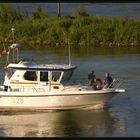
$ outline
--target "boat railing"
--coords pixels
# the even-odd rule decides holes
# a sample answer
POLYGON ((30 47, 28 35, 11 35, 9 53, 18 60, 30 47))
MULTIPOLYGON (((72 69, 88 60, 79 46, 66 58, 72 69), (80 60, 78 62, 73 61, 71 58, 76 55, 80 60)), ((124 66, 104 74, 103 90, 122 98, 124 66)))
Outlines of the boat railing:
MULTIPOLYGON (((120 80, 116 78, 114 78, 112 83, 108 86, 109 85, 103 85, 102 83, 101 87, 103 87, 100 89, 105 89, 113 87, 113 88, 117 88, 121 86, 122 85, 122 81, 124 81, 120 79, 120 80), (121 82, 120 83, 120 81, 121 81, 121 82)), ((79 85, 91 86, 89 82, 89 80, 85 79, 81 79, 79 80, 74 80, 68 83, 65 83, 65 85, 76 85, 74 84, 79 85)))
POLYGON ((39 93, 40 92, 45 92, 46 90, 44 88, 32 86, 20 86, 16 87, 18 86, 14 87, 14 86, 10 89, 13 89, 10 91, 17 91, 22 92, 20 91, 25 92, 30 91, 39 93))
POLYGON ((78 79, 74 80, 63 83, 65 85, 76 85, 74 84, 79 85, 83 84, 81 85, 87 85, 88 83, 89 82, 85 79, 76 80, 78 79))
POLYGON ((121 82, 117 79, 113 79, 113 82, 108 86, 107 84, 103 86, 103 89, 112 88, 110 87, 117 88, 121 85, 121 82))

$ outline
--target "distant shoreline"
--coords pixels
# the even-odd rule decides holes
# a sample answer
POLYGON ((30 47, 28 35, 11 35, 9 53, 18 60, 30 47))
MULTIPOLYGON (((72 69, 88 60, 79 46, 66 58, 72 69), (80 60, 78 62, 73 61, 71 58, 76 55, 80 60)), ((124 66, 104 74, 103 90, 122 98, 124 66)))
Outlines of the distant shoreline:
POLYGON ((48 47, 56 47, 63 48, 69 44, 70 45, 75 48, 77 47, 79 48, 110 47, 140 47, 140 18, 131 19, 126 17, 115 17, 109 18, 111 17, 95 16, 90 16, 84 8, 85 7, 80 7, 75 12, 75 16, 49 17, 45 11, 39 6, 34 12, 32 17, 29 17, 26 11, 21 11, 17 9, 16 11, 13 10, 11 5, 5 5, 0 5, 1 12, 0 17, 0 46, 10 46, 13 42, 13 36, 11 33, 11 29, 14 25, 15 31, 14 41, 24 46, 24 49, 44 49, 48 47))

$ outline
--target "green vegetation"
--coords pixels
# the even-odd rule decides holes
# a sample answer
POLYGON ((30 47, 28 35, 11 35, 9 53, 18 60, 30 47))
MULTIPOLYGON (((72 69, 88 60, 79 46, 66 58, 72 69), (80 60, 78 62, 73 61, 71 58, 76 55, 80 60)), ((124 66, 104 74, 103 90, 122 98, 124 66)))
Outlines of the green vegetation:
POLYGON ((88 17, 89 15, 86 10, 84 6, 82 5, 80 5, 74 12, 74 17, 79 17, 83 16, 84 17, 88 17))
POLYGON ((40 7, 39 7, 36 9, 35 10, 33 13, 33 18, 36 19, 42 19, 47 17, 48 16, 46 12, 40 7))
MULTIPOLYGON (((11 5, 5 4, 7 5, 0 4, 0 39, 1 45, 9 35, 11 31, 12 26, 14 25, 16 30, 16 39, 19 44, 25 49, 33 48, 42 49, 49 46, 57 46, 64 47, 68 43, 68 39, 72 47, 92 48, 95 47, 121 47, 125 46, 129 47, 134 46, 140 47, 140 19, 119 18, 97 17, 93 16, 89 16, 84 8, 80 7, 75 13, 75 17, 65 16, 67 17, 48 17, 47 13, 43 9, 39 7, 33 12, 33 16, 29 17, 26 11, 16 10, 12 9, 11 5), (45 47, 40 48, 44 45, 45 47)), ((12 40, 12 36, 10 36, 7 41, 5 41, 7 45, 11 45, 12 40)))
POLYGON ((2 24, 6 24, 4 23, 8 24, 12 23, 18 20, 22 20, 28 17, 28 13, 27 12, 22 10, 18 8, 19 9, 13 9, 12 5, 8 4, 0 4, 0 23, 2 24))

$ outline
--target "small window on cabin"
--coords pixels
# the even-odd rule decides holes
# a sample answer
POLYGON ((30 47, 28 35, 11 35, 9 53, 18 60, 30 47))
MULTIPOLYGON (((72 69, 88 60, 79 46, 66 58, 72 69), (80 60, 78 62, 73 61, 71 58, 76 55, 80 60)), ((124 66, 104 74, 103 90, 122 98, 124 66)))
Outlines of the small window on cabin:
POLYGON ((48 72, 40 72, 40 81, 48 81, 48 72))
POLYGON ((62 72, 52 72, 52 80, 55 81, 59 80, 61 73, 62 72))
POLYGON ((37 76, 35 71, 29 71, 25 72, 24 76, 25 80, 33 81, 37 81, 37 76))

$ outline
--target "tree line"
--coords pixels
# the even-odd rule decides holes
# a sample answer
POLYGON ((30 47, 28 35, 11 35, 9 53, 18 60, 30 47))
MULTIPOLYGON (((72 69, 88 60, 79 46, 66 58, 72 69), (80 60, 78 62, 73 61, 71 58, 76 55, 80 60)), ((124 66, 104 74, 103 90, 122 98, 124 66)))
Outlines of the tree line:
POLYGON ((42 7, 38 7, 33 11, 32 16, 29 16, 28 12, 24 10, 19 9, 15 9, 9 4, 0 4, 0 39, 1 45, 7 37, 8 38, 5 43, 9 44, 12 40, 12 35, 10 35, 11 29, 14 24, 15 29, 15 33, 16 39, 25 49, 36 48, 40 49, 50 46, 55 46, 62 47, 67 46, 68 42, 74 47, 121 47, 125 46, 130 47, 135 47, 133 46, 140 47, 140 18, 130 19, 125 17, 121 18, 112 17, 110 18, 108 17, 90 16, 85 9, 83 5, 79 7, 74 11, 73 16, 49 17, 46 11, 42 7))

